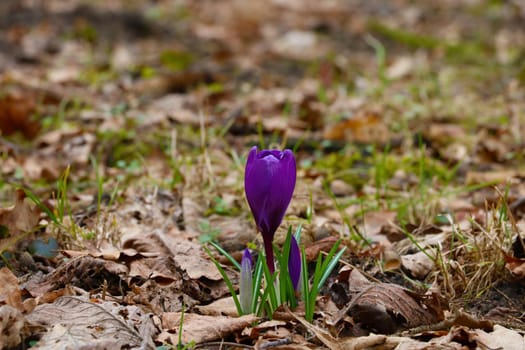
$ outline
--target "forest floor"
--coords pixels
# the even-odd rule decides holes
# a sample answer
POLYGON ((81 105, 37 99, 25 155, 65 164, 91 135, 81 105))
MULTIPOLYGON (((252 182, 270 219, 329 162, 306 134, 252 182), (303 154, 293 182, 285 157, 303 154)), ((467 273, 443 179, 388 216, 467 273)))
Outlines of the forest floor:
MULTIPOLYGON (((525 349, 525 7, 522 1, 462 0, 429 2, 364 0, 244 1, 240 0, 168 1, 1 0, 0 9, 0 349, 413 349, 525 349), (313 323, 306 322, 301 304, 296 310, 280 309, 273 315, 238 315, 226 284, 204 249, 213 240, 239 261, 244 248, 262 245, 244 195, 244 168, 248 152, 254 144, 262 148, 293 149, 297 162, 297 184, 293 198, 274 243, 282 244, 288 228, 302 226, 302 239, 310 263, 341 238, 346 250, 318 297, 313 323)), ((239 274, 229 261, 213 250, 230 278, 236 287, 239 274)))

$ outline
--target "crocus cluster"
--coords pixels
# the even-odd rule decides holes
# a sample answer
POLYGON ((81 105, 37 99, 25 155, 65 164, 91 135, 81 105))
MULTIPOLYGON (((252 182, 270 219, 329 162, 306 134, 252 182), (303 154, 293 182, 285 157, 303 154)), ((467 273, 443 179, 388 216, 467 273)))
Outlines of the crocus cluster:
POLYGON ((255 145, 249 153, 246 165, 245 174, 245 191, 247 200, 253 214, 258 229, 262 234, 267 264, 272 274, 275 270, 274 256, 272 244, 275 233, 281 223, 292 197, 294 191, 296 180, 296 164, 294 156, 291 150, 263 150, 259 151, 255 145))
POLYGON ((294 236, 290 227, 282 250, 277 250, 275 255, 279 263, 279 272, 275 272, 274 252, 272 243, 275 233, 282 221, 292 197, 296 180, 296 163, 292 150, 259 150, 253 146, 248 155, 245 173, 245 189, 247 200, 254 217, 257 228, 262 233, 265 255, 259 254, 255 264, 249 249, 245 250, 240 264, 219 246, 213 242, 209 242, 238 267, 241 273, 239 291, 239 296, 224 270, 208 249, 206 250, 226 282, 240 315, 253 312, 260 316, 263 312, 270 316, 285 302, 293 308, 297 306, 298 290, 305 308, 305 318, 309 321, 313 320, 316 298, 322 286, 329 276, 344 251, 344 248, 337 252, 341 240, 337 241, 325 258, 318 256, 314 274, 311 280, 307 274, 307 259, 302 255, 297 241, 300 237, 301 227, 297 228, 294 236))

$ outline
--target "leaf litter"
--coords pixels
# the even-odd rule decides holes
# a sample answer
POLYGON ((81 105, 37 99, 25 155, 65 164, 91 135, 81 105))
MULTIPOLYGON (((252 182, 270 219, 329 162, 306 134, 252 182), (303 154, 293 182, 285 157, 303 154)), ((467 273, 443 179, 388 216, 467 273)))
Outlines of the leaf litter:
MULTIPOLYGON (((0 19, 0 241, 2 255, 0 312, 1 318, 0 347, 9 349, 36 348, 192 348, 464 349, 524 349, 524 307, 524 141, 525 137, 523 53, 523 7, 514 2, 463 1, 456 4, 366 1, 242 2, 145 1, 96 3, 49 1, 44 4, 6 0, 1 4, 0 19), (301 310, 278 310, 271 321, 251 315, 236 318, 227 287, 201 246, 213 239, 237 259, 248 244, 262 245, 243 197, 242 172, 247 151, 254 145, 294 149, 298 162, 297 190, 275 242, 282 245, 288 226, 302 225, 307 260, 312 263, 341 237, 347 251, 319 297, 313 324, 304 321, 301 310)), ((233 282, 238 277, 230 262, 217 256, 233 282)))

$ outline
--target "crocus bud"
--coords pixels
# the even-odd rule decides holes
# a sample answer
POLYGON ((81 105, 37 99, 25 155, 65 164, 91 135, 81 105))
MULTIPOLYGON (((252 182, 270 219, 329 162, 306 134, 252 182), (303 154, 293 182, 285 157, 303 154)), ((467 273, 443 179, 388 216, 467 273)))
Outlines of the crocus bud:
POLYGON ((301 273, 301 261, 302 261, 299 247, 297 242, 294 236, 292 234, 291 240, 289 256, 288 261, 288 269, 289 273, 293 286, 296 291, 298 290, 301 273))
POLYGON ((268 268, 273 273, 275 269, 274 262, 272 243, 275 232, 281 223, 292 197, 296 180, 296 164, 294 156, 291 150, 261 150, 259 153, 256 146, 251 149, 248 157, 245 172, 245 191, 248 203, 250 207, 256 223, 258 230, 262 233, 268 268))
POLYGON ((244 314, 250 313, 251 311, 252 298, 253 294, 252 285, 252 267, 253 263, 251 254, 248 248, 246 248, 243 253, 241 264, 241 268, 240 285, 239 290, 241 307, 244 314))

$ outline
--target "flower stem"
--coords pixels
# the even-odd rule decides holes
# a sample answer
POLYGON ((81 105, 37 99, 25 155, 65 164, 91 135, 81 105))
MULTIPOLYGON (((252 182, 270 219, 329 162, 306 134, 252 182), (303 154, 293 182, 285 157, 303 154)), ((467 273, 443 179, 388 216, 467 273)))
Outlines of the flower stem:
POLYGON ((274 253, 273 254, 272 240, 262 240, 264 241, 264 245, 266 258, 267 265, 269 269, 269 270, 272 274, 275 272, 274 253))

